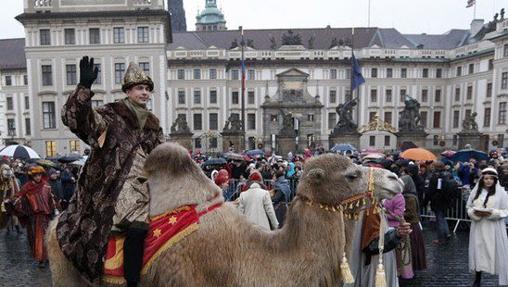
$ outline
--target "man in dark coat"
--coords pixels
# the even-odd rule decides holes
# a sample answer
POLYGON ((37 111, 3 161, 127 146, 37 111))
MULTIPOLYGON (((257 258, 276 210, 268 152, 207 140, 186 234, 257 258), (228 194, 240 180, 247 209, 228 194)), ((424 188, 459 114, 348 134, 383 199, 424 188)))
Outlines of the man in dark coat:
POLYGON ((93 58, 83 57, 80 63, 80 82, 68 99, 62 110, 62 119, 65 125, 91 148, 91 153, 78 180, 75 193, 67 209, 62 213, 57 226, 57 237, 63 252, 89 283, 96 283, 103 271, 103 259, 111 230, 123 232, 127 235, 124 246, 124 272, 128 286, 137 286, 142 262, 144 238, 148 229, 148 205, 149 201, 148 190, 144 184, 144 180, 140 178, 145 158, 164 139, 158 118, 146 109, 146 104, 149 100, 154 86, 152 80, 140 69, 134 63, 130 64, 123 81, 122 90, 128 95, 125 99, 93 109, 91 103, 94 94, 90 89, 98 74, 97 68, 94 69, 93 58), (135 198, 136 194, 142 198, 135 198))

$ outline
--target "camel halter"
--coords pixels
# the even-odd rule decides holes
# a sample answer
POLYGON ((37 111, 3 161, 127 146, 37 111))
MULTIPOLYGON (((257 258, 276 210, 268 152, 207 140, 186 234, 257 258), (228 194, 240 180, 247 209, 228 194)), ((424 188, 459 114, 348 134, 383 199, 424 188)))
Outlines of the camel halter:
MULTIPOLYGON (((369 201, 371 205, 375 205, 373 213, 381 213, 380 216, 384 216, 384 212, 376 198, 374 192, 375 192, 374 181, 373 168, 369 166, 368 179, 368 184, 367 191, 347 198, 341 201, 336 205, 330 205, 314 202, 310 199, 302 196, 298 196, 306 205, 311 206, 315 205, 324 210, 330 212, 338 212, 340 216, 341 231, 339 236, 342 243, 342 248, 343 252, 340 266, 340 270, 343 282, 346 284, 351 284, 355 282, 346 256, 345 247, 345 228, 344 217, 350 219, 359 220, 359 214, 364 207, 368 206, 369 201)), ((386 281, 384 275, 384 269, 382 256, 384 244, 384 230, 386 229, 383 225, 383 220, 381 220, 379 247, 380 252, 378 268, 376 272, 376 287, 386 287, 386 281), (382 275, 384 282, 379 281, 378 276, 380 279, 382 275)), ((365 210, 369 216, 369 207, 365 210)))

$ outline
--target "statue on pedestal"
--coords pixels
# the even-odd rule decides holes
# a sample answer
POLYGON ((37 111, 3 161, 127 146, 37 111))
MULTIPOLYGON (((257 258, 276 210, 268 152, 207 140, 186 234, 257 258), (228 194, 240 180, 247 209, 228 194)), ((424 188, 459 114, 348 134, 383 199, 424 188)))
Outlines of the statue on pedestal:
POLYGON ((292 113, 286 113, 282 110, 281 109, 282 117, 283 117, 282 128, 280 131, 280 135, 291 136, 295 136, 294 123, 293 117, 292 113))
POLYGON ((411 97, 406 95, 404 104, 405 104, 404 110, 400 112, 399 127, 399 131, 422 131, 424 128, 421 120, 421 116, 419 111, 420 107, 420 103, 415 99, 411 97))
POLYGON ((467 115, 463 121, 463 125, 462 123, 463 129, 463 131, 467 132, 476 131, 474 132, 478 131, 478 125, 475 120, 475 118, 477 115, 476 111, 471 114, 467 115))
POLYGON ((352 114, 353 108, 357 105, 357 101, 356 98, 339 105, 336 109, 336 111, 339 117, 339 120, 335 128, 338 131, 351 132, 356 130, 358 125, 354 123, 352 114))
POLYGON ((236 132, 241 132, 242 130, 242 123, 240 119, 238 114, 231 114, 225 124, 223 131, 236 132))
POLYGON ((171 129, 171 133, 189 133, 191 132, 189 127, 183 114, 179 114, 174 123, 172 124, 171 129))

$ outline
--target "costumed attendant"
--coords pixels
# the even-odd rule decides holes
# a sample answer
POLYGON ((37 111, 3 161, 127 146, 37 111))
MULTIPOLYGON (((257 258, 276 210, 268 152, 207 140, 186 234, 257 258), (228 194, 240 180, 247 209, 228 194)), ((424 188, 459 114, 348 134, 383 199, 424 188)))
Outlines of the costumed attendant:
POLYGON ((508 285, 508 240, 504 218, 508 217, 508 196, 506 192, 499 183, 497 171, 493 168, 489 167, 482 170, 480 179, 470 194, 469 198, 466 205, 468 214, 472 221, 470 230, 469 245, 469 266, 470 270, 475 272, 475 280, 473 286, 481 286, 481 278, 482 272, 499 275, 499 285, 508 285))
POLYGON ((84 166, 77 182, 76 189, 67 209, 61 214, 56 229, 58 242, 64 254, 90 285, 94 284, 101 285, 100 279, 104 271, 103 260, 111 232, 121 233, 125 235, 124 247, 124 277, 129 287, 138 285, 142 266, 144 240, 149 228, 148 224, 150 195, 146 182, 146 178, 142 177, 145 158, 155 147, 165 140, 157 117, 148 110, 146 106, 150 99, 154 86, 153 81, 135 63, 130 63, 123 80, 122 89, 127 98, 92 109, 92 100, 94 93, 91 88, 98 75, 98 70, 94 66, 94 58, 83 57, 80 63, 80 81, 75 90, 69 97, 62 110, 62 121, 74 134, 91 147, 91 153, 84 166))
POLYGON ((12 170, 7 163, 2 163, 4 164, 0 164, 0 230, 7 226, 7 233, 10 233, 10 228, 13 224, 18 234, 21 234, 20 228, 19 221, 17 217, 11 214, 9 214, 8 205, 11 204, 11 198, 19 192, 19 185, 17 179, 16 179, 12 170), (12 225, 10 227, 9 224, 10 219, 12 221, 12 225))
POLYGON ((45 235, 50 221, 54 213, 55 203, 51 189, 48 183, 42 178, 46 171, 40 166, 34 166, 29 168, 28 173, 30 180, 22 186, 21 191, 16 195, 17 199, 15 201, 16 211, 27 231, 27 235, 33 256, 38 263, 39 267, 44 268, 47 263, 47 251, 44 240, 45 235))

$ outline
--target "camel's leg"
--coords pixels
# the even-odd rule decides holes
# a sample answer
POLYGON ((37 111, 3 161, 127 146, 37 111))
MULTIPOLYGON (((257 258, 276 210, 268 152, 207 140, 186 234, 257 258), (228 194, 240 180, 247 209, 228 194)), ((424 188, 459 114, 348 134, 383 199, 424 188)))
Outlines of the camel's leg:
POLYGON ((72 263, 68 261, 61 250, 56 237, 56 225, 58 221, 58 218, 55 218, 50 224, 48 228, 47 235, 47 240, 46 242, 49 262, 53 285, 55 287, 76 287, 87 286, 82 280, 77 270, 73 267, 72 263))

